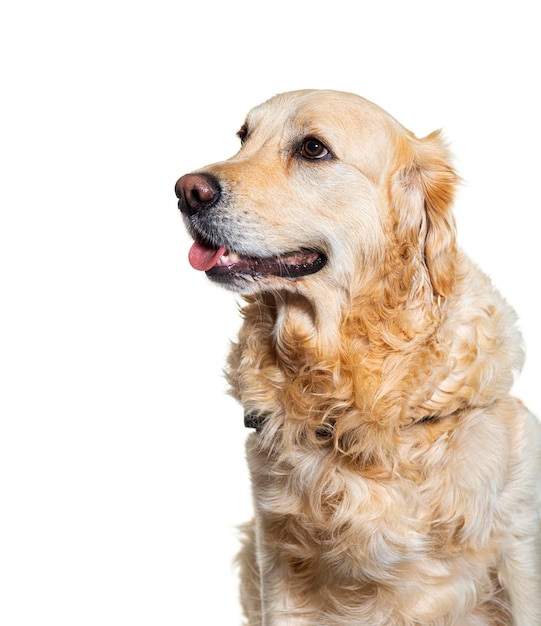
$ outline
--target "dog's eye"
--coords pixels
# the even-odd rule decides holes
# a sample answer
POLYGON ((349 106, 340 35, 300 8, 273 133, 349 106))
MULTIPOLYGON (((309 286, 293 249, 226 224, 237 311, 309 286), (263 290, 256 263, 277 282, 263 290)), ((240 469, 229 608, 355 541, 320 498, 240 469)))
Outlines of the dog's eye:
POLYGON ((299 152, 304 158, 314 160, 323 158, 331 154, 324 144, 318 140, 314 138, 306 138, 302 143, 299 148, 299 152))
POLYGON ((245 124, 238 130, 237 135, 241 142, 241 145, 244 144, 248 134, 248 129, 246 124, 245 124))

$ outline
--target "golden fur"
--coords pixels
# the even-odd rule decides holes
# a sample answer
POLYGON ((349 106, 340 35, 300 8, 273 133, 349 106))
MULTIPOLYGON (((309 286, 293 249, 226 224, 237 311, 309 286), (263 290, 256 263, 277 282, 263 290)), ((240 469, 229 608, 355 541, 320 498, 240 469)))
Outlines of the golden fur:
MULTIPOLYGON (((328 91, 301 91, 277 96, 251 111, 240 134, 244 144, 236 156, 198 171, 216 178, 222 190, 206 235, 229 249, 252 258, 315 248, 325 253, 328 262, 319 272, 294 278, 262 275, 231 286, 245 293, 244 324, 229 359, 227 374, 233 393, 247 411, 266 416, 263 428, 248 437, 247 455, 253 486, 255 521, 245 528, 245 542, 240 558, 243 606, 249 626, 335 626, 357 624, 373 626, 436 626, 541 625, 540 432, 537 420, 508 392, 524 358, 514 312, 479 269, 457 248, 451 205, 458 180, 439 132, 419 140, 379 107, 355 95, 328 91), (303 158, 298 149, 306 137, 318 138, 331 152, 326 158, 303 158)), ((187 226, 196 233, 191 215, 187 226)))

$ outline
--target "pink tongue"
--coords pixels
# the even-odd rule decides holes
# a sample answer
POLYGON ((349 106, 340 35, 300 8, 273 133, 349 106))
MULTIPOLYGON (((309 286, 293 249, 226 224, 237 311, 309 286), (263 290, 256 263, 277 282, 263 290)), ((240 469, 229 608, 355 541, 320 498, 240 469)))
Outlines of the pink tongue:
POLYGON ((214 267, 220 258, 226 251, 225 247, 215 248, 207 247, 200 242, 196 241, 192 246, 189 252, 189 261, 192 267, 197 270, 206 271, 214 267))

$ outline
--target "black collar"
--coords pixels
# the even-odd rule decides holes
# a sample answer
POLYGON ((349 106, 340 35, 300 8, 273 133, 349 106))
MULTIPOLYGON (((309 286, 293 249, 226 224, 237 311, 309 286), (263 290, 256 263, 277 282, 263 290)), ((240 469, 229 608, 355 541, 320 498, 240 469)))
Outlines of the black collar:
MULTIPOLYGON (((255 413, 245 412, 244 417, 244 425, 246 428, 255 429, 256 432, 260 432, 265 424, 268 415, 255 413)), ((424 423, 432 421, 441 417, 437 415, 427 415, 411 423, 411 425, 415 425, 424 423)), ((329 434, 327 430, 325 430, 325 434, 329 434)))
MULTIPOLYGON (((259 414, 255 413, 245 412, 244 417, 244 424, 246 428, 250 428, 255 429, 256 432, 261 432, 262 429, 266 421, 268 416, 264 414, 259 414)), ((324 426, 316 430, 316 434, 318 438, 323 439, 329 440, 332 436, 332 427, 324 426)))
POLYGON ((244 417, 244 424, 246 428, 256 429, 256 432, 260 432, 267 418, 267 416, 263 414, 245 412, 244 417))

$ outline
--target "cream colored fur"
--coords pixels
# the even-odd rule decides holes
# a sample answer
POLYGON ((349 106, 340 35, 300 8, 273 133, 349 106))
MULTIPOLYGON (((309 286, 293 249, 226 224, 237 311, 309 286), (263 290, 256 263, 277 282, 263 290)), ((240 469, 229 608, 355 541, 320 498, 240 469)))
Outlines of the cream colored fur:
POLYGON ((250 112, 243 132, 244 146, 232 159, 199 170, 214 175, 224 189, 219 207, 230 248, 253 257, 312 247, 324 251, 329 261, 320 272, 296 279, 265 277, 246 284, 243 328, 228 360, 228 378, 234 395, 247 411, 267 416, 262 431, 249 435, 247 447, 255 510, 255 521, 245 528, 245 542, 240 558, 242 598, 248 626, 450 626, 541 625, 540 429, 537 421, 510 392, 514 374, 522 367, 523 355, 515 314, 488 279, 457 247, 451 206, 457 179, 439 133, 418 139, 377 106, 355 95, 326 91, 300 91, 277 96, 250 112), (317 137, 331 152, 332 158, 313 160, 300 159, 295 150, 304 137, 317 137))

